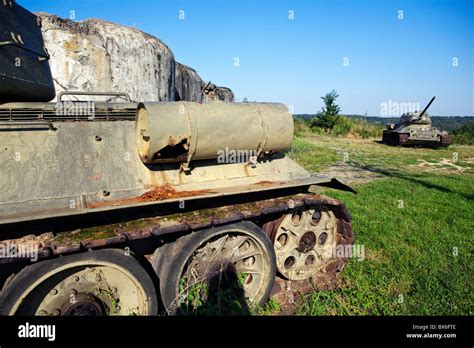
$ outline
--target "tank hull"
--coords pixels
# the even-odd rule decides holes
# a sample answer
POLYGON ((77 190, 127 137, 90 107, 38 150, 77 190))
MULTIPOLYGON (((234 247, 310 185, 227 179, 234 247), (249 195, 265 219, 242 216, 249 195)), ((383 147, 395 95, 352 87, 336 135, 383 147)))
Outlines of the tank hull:
MULTIPOLYGON (((178 202, 187 198, 224 196, 238 193, 270 190, 274 188, 306 186, 326 181, 311 175, 281 152, 267 154, 254 163, 249 163, 249 158, 238 158, 233 148, 223 151, 222 158, 192 161, 190 172, 183 171, 179 162, 171 163, 147 164, 140 158, 134 118, 130 114, 131 107, 127 104, 127 119, 102 119, 74 121, 64 117, 60 119, 53 115, 43 116, 41 120, 20 121, 16 120, 0 122, 0 144, 4 150, 0 154, 0 162, 5 164, 1 170, 0 224, 59 216, 76 215, 155 204, 163 202, 178 202)), ((200 137, 208 140, 202 144, 209 146, 212 139, 212 134, 205 134, 202 126, 200 137)), ((0 114, 7 114, 12 105, 0 107, 0 114)), ((219 146, 225 145, 225 139, 221 138, 219 146)), ((271 137, 279 137, 274 130, 271 137)), ((254 145, 251 137, 249 149, 254 145)), ((275 146, 282 146, 277 142, 275 146)))
POLYGON ((415 134, 409 132, 383 131, 382 141, 383 143, 392 146, 413 146, 436 147, 446 147, 452 144, 452 137, 448 134, 443 134, 435 132, 433 137, 433 133, 428 136, 429 137, 417 136, 416 132, 415 134))

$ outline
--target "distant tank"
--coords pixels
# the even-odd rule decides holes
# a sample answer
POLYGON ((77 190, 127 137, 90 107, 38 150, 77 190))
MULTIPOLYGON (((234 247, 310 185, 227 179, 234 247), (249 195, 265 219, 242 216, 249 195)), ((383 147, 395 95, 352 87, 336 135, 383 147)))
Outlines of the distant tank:
MULTIPOLYGON (((334 285, 350 255, 347 251, 354 241, 350 214, 341 201, 309 192, 313 185, 351 190, 341 183, 309 173, 284 154, 293 138, 293 118, 284 105, 267 103, 132 102, 128 96, 120 93, 62 92, 52 104, 55 92, 38 18, 14 2, 6 0, 0 6, 0 164, 0 315, 145 315, 193 312, 217 297, 219 301, 230 294, 240 300, 240 307, 264 304, 274 289, 275 280, 308 282, 314 288, 325 289, 334 285), (99 102, 105 96, 125 98, 126 102, 99 102), (219 297, 224 288, 229 290, 226 296, 219 297)), ((229 308, 218 302, 223 311, 229 308)))
POLYGON ((383 132, 382 142, 389 145, 413 146, 417 145, 422 146, 436 147, 441 146, 448 146, 452 143, 452 139, 449 133, 440 130, 432 126, 432 123, 427 111, 430 106, 435 99, 434 96, 422 112, 410 112, 402 115, 398 123, 394 124, 388 124, 383 132))

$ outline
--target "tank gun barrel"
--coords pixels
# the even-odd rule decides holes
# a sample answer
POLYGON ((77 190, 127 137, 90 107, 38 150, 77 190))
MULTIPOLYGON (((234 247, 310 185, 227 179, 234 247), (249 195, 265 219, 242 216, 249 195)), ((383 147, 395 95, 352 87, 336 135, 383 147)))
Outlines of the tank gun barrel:
POLYGON ((433 101, 434 101, 436 97, 434 95, 433 97, 427 105, 423 110, 420 115, 419 118, 421 119, 431 105, 433 101))

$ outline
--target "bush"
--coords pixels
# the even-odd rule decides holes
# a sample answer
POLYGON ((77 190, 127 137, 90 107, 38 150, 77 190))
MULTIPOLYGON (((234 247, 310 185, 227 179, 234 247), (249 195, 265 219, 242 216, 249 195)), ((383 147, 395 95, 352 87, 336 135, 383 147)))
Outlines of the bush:
POLYGON ((314 134, 327 134, 335 136, 345 137, 349 136, 355 138, 381 138, 383 129, 382 125, 375 124, 367 122, 366 120, 338 115, 338 118, 331 130, 325 127, 317 126, 314 122, 315 118, 310 120, 299 117, 295 117, 294 120, 295 136, 302 136, 314 134))
POLYGON ((310 132, 311 134, 311 129, 309 123, 309 121, 303 118, 299 117, 294 117, 294 132, 296 136, 300 136, 309 134, 310 132))
POLYGON ((361 119, 357 119, 341 116, 332 129, 331 134, 337 136, 344 136, 344 137, 349 135, 356 138, 362 138, 381 137, 383 128, 381 126, 369 123, 365 120, 361 119))
POLYGON ((327 115, 320 112, 319 112, 314 119, 311 120, 311 126, 313 127, 317 127, 322 128, 326 130, 332 130, 338 121, 340 117, 339 115, 327 115))
POLYGON ((352 119, 353 125, 351 131, 351 133, 355 136, 360 137, 365 139, 374 137, 379 139, 382 135, 383 127, 379 125, 368 123, 366 120, 362 119, 352 119))
POLYGON ((474 122, 472 122, 464 125, 457 129, 453 130, 453 142, 457 144, 468 145, 473 145, 474 143, 474 122))
POLYGON ((339 117, 339 118, 332 129, 331 134, 332 134, 336 136, 346 136, 350 133, 352 128, 354 124, 353 120, 350 119, 346 117, 339 117))

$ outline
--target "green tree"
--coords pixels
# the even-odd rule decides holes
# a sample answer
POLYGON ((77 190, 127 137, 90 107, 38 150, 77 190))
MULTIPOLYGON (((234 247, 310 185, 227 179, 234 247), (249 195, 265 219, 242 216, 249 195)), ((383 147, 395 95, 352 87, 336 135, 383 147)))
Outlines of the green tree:
POLYGON ((336 100, 339 95, 334 89, 333 91, 320 98, 324 100, 324 106, 322 107, 322 111, 318 112, 315 118, 312 119, 311 124, 313 126, 324 128, 326 131, 331 130, 339 119, 340 107, 336 104, 336 100))
POLYGON ((457 144, 471 145, 474 144, 474 122, 469 123, 465 124, 464 125, 452 131, 453 135, 454 141, 457 144))

